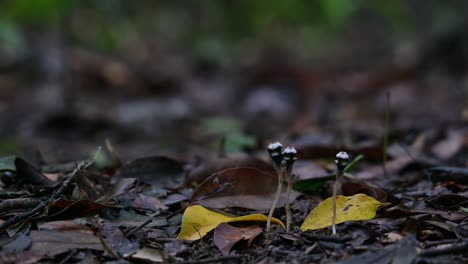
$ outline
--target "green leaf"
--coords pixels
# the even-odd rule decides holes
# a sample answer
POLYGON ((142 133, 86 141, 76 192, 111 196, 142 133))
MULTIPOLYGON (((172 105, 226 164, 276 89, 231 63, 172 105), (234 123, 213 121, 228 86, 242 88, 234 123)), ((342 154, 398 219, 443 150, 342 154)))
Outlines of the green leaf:
MULTIPOLYGON (((336 173, 333 173, 320 177, 310 179, 302 180, 297 182, 293 185, 293 189, 297 191, 304 192, 314 192, 320 189, 325 186, 327 181, 335 179, 336 175, 336 173)), ((358 155, 345 167, 344 172, 347 173, 351 171, 364 157, 363 155, 358 155)))
POLYGON ((0 171, 16 171, 16 167, 14 163, 16 156, 8 156, 0 158, 0 171))
POLYGON ((345 167, 344 172, 347 173, 351 171, 357 164, 357 163, 361 161, 364 157, 363 155, 359 155, 357 156, 345 167))

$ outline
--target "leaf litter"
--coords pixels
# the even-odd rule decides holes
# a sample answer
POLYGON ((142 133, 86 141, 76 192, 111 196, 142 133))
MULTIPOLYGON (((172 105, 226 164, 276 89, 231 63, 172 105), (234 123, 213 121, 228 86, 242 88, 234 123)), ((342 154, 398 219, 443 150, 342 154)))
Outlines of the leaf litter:
POLYGON ((95 263, 99 262, 274 263, 283 262, 306 263, 369 263, 382 262, 405 263, 466 263, 468 228, 466 109, 447 99, 450 92, 444 80, 452 78, 436 72, 422 78, 420 69, 390 68, 380 74, 375 68, 360 71, 336 69, 317 70, 311 65, 294 64, 294 56, 286 55, 288 63, 261 58, 249 60, 235 82, 209 62, 180 58, 150 42, 138 46, 131 67, 123 60, 82 48, 68 47, 62 53, 72 60, 70 72, 78 81, 62 90, 64 103, 76 98, 72 106, 54 111, 36 103, 34 98, 48 98, 49 92, 39 89, 33 97, 30 89, 17 89, 8 73, 2 75, 2 96, 16 98, 17 106, 3 99, 0 108, 12 114, 2 115, 0 124, 1 146, 9 133, 25 140, 25 155, 10 152, 0 159, 0 263, 95 263), (297 149, 299 158, 292 173, 297 175, 291 200, 292 224, 289 234, 284 231, 280 222, 286 222, 284 192, 273 212, 275 224, 268 235, 264 230, 265 214, 270 207, 276 190, 277 173, 267 158, 266 146, 278 139, 297 149), (333 236, 329 226, 330 210, 328 206, 315 218, 315 212, 328 203, 335 176, 333 160, 338 151, 347 151, 354 157, 365 156, 344 178, 339 201, 366 196, 373 198, 368 212, 363 201, 343 206, 340 211, 349 214, 359 205, 364 207, 338 225, 338 236, 333 236), (382 132, 382 99, 386 93, 391 95, 391 130, 382 132), (96 146, 103 143, 105 137, 106 148, 93 158, 83 159, 96 146), (314 230, 300 231, 303 224, 313 226, 314 230), (388 149, 381 144, 388 131, 388 149), (33 118, 23 118, 26 112, 38 114, 33 118), (176 69, 166 65, 167 61, 176 62, 176 69), (157 57, 156 64, 142 57, 157 57), (199 211, 190 217, 194 207, 199 211), (225 89, 231 85, 240 89, 225 89))

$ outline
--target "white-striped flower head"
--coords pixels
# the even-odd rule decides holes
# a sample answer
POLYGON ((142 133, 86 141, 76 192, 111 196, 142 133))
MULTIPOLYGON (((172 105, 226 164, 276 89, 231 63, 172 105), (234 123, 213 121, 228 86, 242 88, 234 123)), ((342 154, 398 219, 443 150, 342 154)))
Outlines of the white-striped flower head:
POLYGON ((270 157, 278 168, 281 166, 281 163, 283 159, 282 150, 282 144, 278 142, 276 142, 268 145, 267 149, 270 156, 270 157))
POLYGON ((294 160, 298 159, 296 157, 297 152, 295 148, 291 147, 287 147, 283 152, 283 156, 286 161, 290 160, 294 160))
POLYGON ((290 172, 292 172, 292 169, 294 162, 297 158, 296 156, 297 152, 295 148, 291 147, 287 147, 283 152, 283 158, 285 162, 286 166, 286 169, 290 172))
POLYGON ((342 151, 338 153, 337 152, 335 162, 337 166, 338 170, 343 170, 348 164, 349 160, 349 156, 347 152, 342 151))

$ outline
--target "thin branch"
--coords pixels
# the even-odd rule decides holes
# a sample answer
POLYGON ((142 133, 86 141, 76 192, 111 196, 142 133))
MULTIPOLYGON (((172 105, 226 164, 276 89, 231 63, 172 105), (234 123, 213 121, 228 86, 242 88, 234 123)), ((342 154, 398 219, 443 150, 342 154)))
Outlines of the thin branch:
POLYGON ((442 255, 455 254, 464 253, 468 252, 468 241, 464 241, 463 243, 458 244, 454 244, 448 247, 440 248, 434 248, 422 250, 419 254, 420 257, 432 257, 442 255))
POLYGON ((0 232, 2 232, 11 226, 27 219, 44 211, 48 204, 57 200, 65 191, 76 179, 79 175, 82 170, 87 168, 93 164, 96 158, 100 151, 100 147, 94 157, 89 161, 85 163, 76 164, 76 167, 71 176, 64 181, 60 188, 56 190, 54 194, 48 199, 44 201, 30 211, 20 214, 18 214, 4 222, 0 224, 0 232))
POLYGON ((190 261, 184 261, 179 263, 183 264, 187 264, 206 263, 225 263, 226 261, 239 260, 239 261, 245 258, 247 256, 243 255, 235 255, 233 256, 221 256, 219 257, 202 259, 190 261))

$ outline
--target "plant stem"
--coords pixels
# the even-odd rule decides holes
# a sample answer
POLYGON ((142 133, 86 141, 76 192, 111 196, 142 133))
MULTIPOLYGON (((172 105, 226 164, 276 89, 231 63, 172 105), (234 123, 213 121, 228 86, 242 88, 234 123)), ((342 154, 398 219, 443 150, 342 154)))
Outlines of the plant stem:
POLYGON ((268 234, 271 228, 271 221, 272 217, 277 205, 281 194, 283 182, 283 178, 285 169, 284 166, 281 166, 280 170, 277 170, 278 178, 278 184, 276 194, 271 208, 268 215, 266 229, 267 234, 268 234))
POLYGON ((293 183, 290 174, 288 174, 287 177, 287 188, 285 201, 286 219, 286 232, 288 232, 290 231, 290 227, 292 220, 292 216, 290 204, 289 199, 293 183))
POLYGON ((337 174, 336 181, 335 181, 333 189, 333 208, 332 225, 332 234, 335 235, 336 235, 336 225, 335 227, 336 219, 336 201, 337 191, 339 183, 339 177, 337 172, 337 174))

